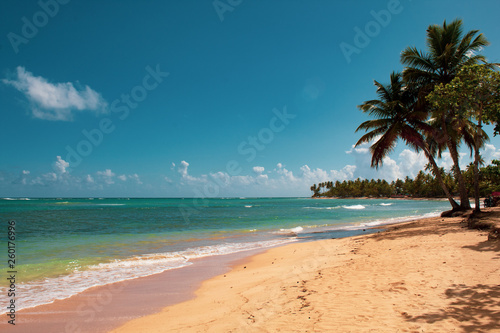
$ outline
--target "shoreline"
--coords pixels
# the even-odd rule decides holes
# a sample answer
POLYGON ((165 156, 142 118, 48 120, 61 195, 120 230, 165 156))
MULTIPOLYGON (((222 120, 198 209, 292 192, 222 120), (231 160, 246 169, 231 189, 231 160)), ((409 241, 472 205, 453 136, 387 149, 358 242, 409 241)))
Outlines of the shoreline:
MULTIPOLYGON (((188 266, 145 277, 92 288, 69 298, 52 303, 22 310, 17 313, 18 331, 23 332, 29 332, 35 329, 40 332, 62 331, 67 332, 107 332, 122 325, 128 325, 136 320, 148 318, 155 313, 159 314, 168 309, 174 308, 186 303, 194 302, 198 299, 200 290, 208 283, 241 268, 249 265, 254 259, 269 252, 305 244, 313 244, 309 250, 317 254, 322 249, 338 257, 337 250, 330 249, 321 244, 333 241, 338 244, 349 244, 357 239, 361 239, 378 235, 372 233, 360 236, 353 236, 332 240, 307 240, 271 248, 254 250, 226 255, 202 258, 196 260, 195 264, 188 266), (181 281, 185 282, 183 291, 181 284, 172 285, 172 281, 177 282, 181 281)), ((366 228, 374 230, 381 229, 391 230, 405 227, 405 225, 427 220, 440 220, 439 216, 431 218, 416 219, 366 228)), ((292 261, 288 263, 295 267, 295 263, 292 261)))
MULTIPOLYGON (((194 298, 196 290, 201 286, 203 282, 221 274, 227 273, 233 266, 243 263, 253 256, 268 249, 255 249, 230 254, 193 259, 191 265, 174 269, 151 275, 90 288, 68 298, 41 305, 20 310, 16 312, 16 331, 21 332, 39 332, 92 333, 107 332, 132 319, 158 312, 165 307, 183 302, 194 298)), ((7 326, 7 321, 0 321, 0 331, 7 326)))
MULTIPOLYGON (((276 331, 294 328, 301 331, 383 332, 392 331, 423 331, 500 332, 497 316, 500 310, 500 288, 497 278, 500 274, 500 242, 487 240, 487 232, 467 229, 463 217, 444 218, 435 217, 391 225, 378 233, 339 239, 290 244, 271 249, 253 256, 243 264, 236 265, 230 272, 205 281, 196 292, 196 298, 165 308, 160 312, 132 320, 109 332, 124 333, 141 331, 163 332, 276 331)), ((496 221, 500 223, 500 208, 484 210, 494 212, 496 221)))
MULTIPOLYGON (((86 333, 107 332, 133 319, 159 312, 165 307, 174 305, 196 298, 196 292, 204 282, 222 274, 227 273, 239 265, 247 263, 254 256, 272 249, 292 244, 316 242, 316 238, 308 236, 294 242, 262 248, 248 250, 222 255, 216 255, 192 259, 192 265, 175 268, 150 275, 92 287, 66 298, 16 311, 16 327, 21 332, 73 332, 86 333), (138 308, 131 304, 141 304, 138 308)), ((341 230, 346 233, 355 232, 368 234, 370 229, 374 230, 382 225, 371 227, 366 227, 366 231, 361 229, 353 231, 341 230)), ((7 322, 0 322, 0 332, 4 326, 7 322)), ((328 236, 328 232, 319 232, 318 234, 328 236)), ((341 238, 356 237, 351 235, 346 235, 341 238)))
MULTIPOLYGON (((350 237, 357 234, 361 234, 377 226, 385 226, 434 216, 435 212, 421 215, 414 215, 398 217, 374 218, 356 223, 349 222, 330 225, 319 225, 308 223, 300 224, 300 226, 288 229, 277 229, 274 231, 259 230, 255 229, 256 233, 272 233, 286 238, 278 239, 269 239, 269 237, 264 240, 248 240, 249 244, 255 243, 255 246, 249 246, 250 250, 244 250, 244 253, 256 248, 268 249, 277 246, 272 244, 263 244, 270 242, 282 242, 286 243, 313 241, 332 237, 339 238, 350 237), (294 238, 287 241, 285 241, 289 237, 294 238)), ((110 281, 102 278, 98 280, 94 279, 95 284, 93 286, 88 282, 86 289, 76 288, 67 288, 68 292, 59 292, 56 296, 58 297, 56 301, 70 298, 90 289, 102 287, 112 284, 163 273, 171 269, 181 269, 186 267, 195 260, 219 255, 216 250, 213 254, 208 254, 198 257, 189 257, 184 259, 188 260, 188 265, 183 265, 173 268, 167 268, 163 272, 144 274, 137 274, 134 278, 113 279, 110 281)), ((25 304, 19 303, 21 308, 17 311, 29 310, 37 307, 48 305, 53 303, 54 298, 45 297, 44 303, 40 302, 34 304, 33 298, 27 297, 25 304)), ((56 291, 64 280, 58 282, 50 281, 52 284, 44 289, 50 294, 50 287, 55 285, 56 291)), ((234 252, 227 251, 228 254, 241 252, 237 247, 234 252)), ((30 290, 26 290, 25 294, 30 294, 30 290)), ((41 295, 47 295, 42 291, 41 295)), ((250 231, 249 235, 255 234, 250 231)))
MULTIPOLYGON (((449 199, 441 197, 436 198, 418 197, 365 197, 367 196, 361 197, 328 197, 324 196, 314 197, 312 196, 309 198, 314 199, 328 199, 343 200, 341 199, 350 200, 360 199, 365 200, 405 200, 426 201, 446 201, 449 199)), ((456 199, 460 199, 457 196, 456 199)))

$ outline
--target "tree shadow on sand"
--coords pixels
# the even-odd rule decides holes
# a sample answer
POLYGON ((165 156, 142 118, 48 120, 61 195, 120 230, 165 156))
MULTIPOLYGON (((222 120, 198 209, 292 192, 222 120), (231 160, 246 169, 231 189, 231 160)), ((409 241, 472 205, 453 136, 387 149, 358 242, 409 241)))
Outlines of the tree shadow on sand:
POLYGON ((465 248, 480 252, 486 252, 484 251, 493 252, 497 252, 496 257, 492 258, 495 260, 500 260, 500 242, 496 241, 483 241, 475 245, 463 246, 463 248, 465 248))
POLYGON ((453 285, 444 292, 446 296, 450 301, 449 305, 444 309, 435 312, 414 316, 406 315, 406 320, 410 322, 422 322, 433 323, 444 320, 450 319, 454 319, 462 323, 458 326, 463 329, 463 332, 489 332, 495 329, 500 329, 500 285, 486 285, 480 284, 473 286, 469 286, 462 284, 457 285, 453 285))
POLYGON ((433 225, 432 228, 426 227, 418 221, 405 224, 401 226, 389 226, 385 228, 381 228, 383 231, 366 237, 377 241, 399 239, 407 237, 433 235, 440 235, 456 233, 461 233, 469 231, 466 226, 465 222, 462 220, 460 221, 441 221, 433 225), (391 232, 383 232, 386 230, 391 232))

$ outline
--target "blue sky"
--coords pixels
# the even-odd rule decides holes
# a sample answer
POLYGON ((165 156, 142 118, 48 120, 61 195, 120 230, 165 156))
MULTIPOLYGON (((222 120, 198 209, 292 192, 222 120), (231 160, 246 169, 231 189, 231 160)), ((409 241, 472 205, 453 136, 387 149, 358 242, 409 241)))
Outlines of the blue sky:
MULTIPOLYGON (((38 1, 4 2, 0 3, 0 111, 2 115, 0 126, 0 197, 69 196, 95 197, 292 196, 308 196, 310 185, 322 181, 362 177, 393 179, 416 174, 425 164, 421 157, 400 144, 379 171, 370 169, 367 147, 351 148, 361 134, 354 130, 366 117, 355 106, 375 97, 373 79, 386 83, 392 70, 402 70, 399 60, 400 52, 407 46, 425 47, 425 31, 428 25, 462 17, 466 30, 479 29, 492 44, 482 52, 492 62, 500 62, 500 37, 498 33, 499 1, 255 1, 241 0, 199 1, 116 1, 43 0, 38 1), (367 40, 355 40, 358 30, 372 29, 367 40), (357 45, 359 50, 346 56, 340 45, 357 45)), ((492 138, 484 153, 485 159, 500 158, 500 137, 492 138)), ((447 156, 439 162, 446 167, 451 165, 447 156)), ((464 155, 463 165, 469 161, 464 155)))

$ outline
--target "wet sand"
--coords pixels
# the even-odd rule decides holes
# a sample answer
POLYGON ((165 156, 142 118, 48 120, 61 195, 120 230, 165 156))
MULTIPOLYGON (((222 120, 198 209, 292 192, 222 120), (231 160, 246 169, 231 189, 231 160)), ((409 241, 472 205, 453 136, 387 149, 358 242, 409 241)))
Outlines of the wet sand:
MULTIPOLYGON (((194 260, 192 265, 178 269, 169 270, 162 273, 150 276, 92 288, 69 298, 52 303, 18 311, 16 315, 15 326, 8 324, 6 317, 0 323, 0 332, 56 333, 92 333, 107 332, 132 319, 160 311, 164 307, 185 301, 195 297, 195 292, 201 285, 203 281, 229 271, 232 266, 244 261, 247 257, 265 250, 255 250, 233 254, 210 257, 194 260)), ((18 294, 23 295, 20 288, 18 294)))

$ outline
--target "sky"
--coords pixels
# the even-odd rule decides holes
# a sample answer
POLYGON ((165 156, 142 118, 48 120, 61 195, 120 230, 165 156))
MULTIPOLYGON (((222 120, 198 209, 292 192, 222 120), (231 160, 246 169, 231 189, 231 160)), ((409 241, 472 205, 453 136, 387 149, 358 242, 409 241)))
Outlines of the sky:
MULTIPOLYGON (((332 180, 414 177, 425 165, 425 158, 400 143, 378 170, 370 168, 369 144, 352 147, 363 133, 354 132, 360 123, 369 119, 356 106, 376 97, 373 81, 388 82, 390 73, 404 69, 399 60, 401 51, 411 45, 425 50, 425 34, 427 26, 461 18, 467 31, 477 28, 492 44, 482 51, 490 62, 500 62, 500 41, 498 17, 500 1, 421 1, 411 0, 367 1, 225 0, 149 1, 41 0, 37 1, 1 1, 0 9, 0 197, 236 197, 309 196, 311 184, 332 180)), ((485 127, 491 139, 482 154, 485 161, 500 157, 500 137, 493 137, 492 127, 485 127)), ((463 168, 471 161, 464 146, 461 151, 463 168)), ((438 163, 448 169, 452 163, 446 153, 438 163)))

